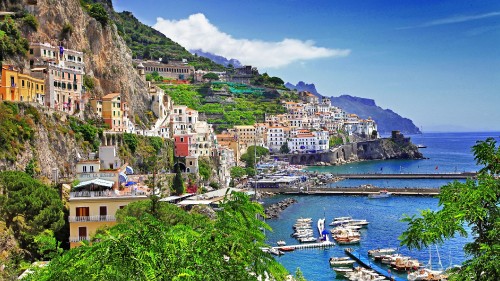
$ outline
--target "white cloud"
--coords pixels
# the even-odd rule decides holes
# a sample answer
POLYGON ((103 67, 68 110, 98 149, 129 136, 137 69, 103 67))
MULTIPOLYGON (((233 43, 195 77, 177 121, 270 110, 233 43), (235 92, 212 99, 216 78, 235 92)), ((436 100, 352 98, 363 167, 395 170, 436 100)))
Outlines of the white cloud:
POLYGON ((211 24, 204 14, 198 13, 189 16, 187 19, 173 20, 158 18, 156 23, 153 27, 181 45, 190 50, 199 49, 229 58, 234 58, 240 60, 243 64, 248 64, 262 68, 277 68, 285 66, 293 62, 319 58, 334 57, 343 57, 349 55, 350 49, 332 49, 315 46, 313 41, 308 40, 306 41, 286 38, 279 42, 268 42, 260 40, 242 39, 237 39, 228 34, 221 31, 215 26, 211 24))
POLYGON ((487 13, 475 15, 461 15, 444 18, 426 22, 422 24, 414 26, 403 27, 397 29, 407 29, 427 27, 460 23, 479 20, 487 18, 500 16, 500 12, 489 12, 491 13, 487 13))

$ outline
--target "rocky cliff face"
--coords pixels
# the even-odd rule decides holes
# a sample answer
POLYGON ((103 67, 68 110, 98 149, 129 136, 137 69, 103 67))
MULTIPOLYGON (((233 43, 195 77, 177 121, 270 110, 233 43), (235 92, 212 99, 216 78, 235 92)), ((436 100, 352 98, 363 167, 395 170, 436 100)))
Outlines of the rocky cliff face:
MULTIPOLYGON (((131 116, 137 115, 142 116, 149 106, 149 101, 145 84, 140 78, 133 65, 131 53, 123 39, 119 36, 115 26, 112 22, 104 25, 88 15, 83 9, 79 0, 67 0, 63 1, 53 0, 38 0, 36 5, 29 6, 39 23, 39 27, 37 32, 26 34, 30 42, 48 42, 54 45, 59 45, 65 24, 72 27, 72 31, 63 42, 66 48, 78 50, 84 52, 86 68, 85 73, 94 79, 96 87, 91 91, 91 96, 100 97, 109 93, 116 92, 122 93, 124 100, 130 104, 131 116)), ((112 9, 110 1, 101 1, 108 9, 112 9)))

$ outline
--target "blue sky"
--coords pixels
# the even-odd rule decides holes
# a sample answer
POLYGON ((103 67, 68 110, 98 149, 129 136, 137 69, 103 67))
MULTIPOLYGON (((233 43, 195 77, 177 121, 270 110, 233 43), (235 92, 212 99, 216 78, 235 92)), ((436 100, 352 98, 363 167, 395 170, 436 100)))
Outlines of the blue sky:
POLYGON ((207 51, 230 58, 237 58, 243 63, 258 66, 261 73, 266 72, 294 84, 300 81, 314 83, 321 94, 327 96, 337 96, 344 94, 374 99, 381 108, 389 108, 403 116, 411 119, 425 131, 500 131, 500 1, 466 1, 462 0, 444 1, 346 1, 324 0, 315 1, 277 0, 228 1, 210 0, 156 1, 113 0, 114 9, 131 11, 143 22, 159 30, 188 49, 202 48, 207 51))

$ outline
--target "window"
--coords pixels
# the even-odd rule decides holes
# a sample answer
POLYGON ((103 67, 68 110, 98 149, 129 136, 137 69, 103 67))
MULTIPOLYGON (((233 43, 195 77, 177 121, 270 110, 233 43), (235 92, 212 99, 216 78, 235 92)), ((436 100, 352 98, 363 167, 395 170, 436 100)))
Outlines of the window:
POLYGON ((34 50, 32 49, 30 49, 29 52, 30 54, 34 54, 34 50))
POLYGON ((184 142, 184 138, 182 136, 180 139, 180 142, 184 142))
POLYGON ((87 166, 83 166, 83 171, 84 173, 87 172, 87 166))
POLYGON ((107 206, 100 206, 99 209, 99 216, 100 216, 99 220, 106 220, 107 214, 107 206))
POLYGON ((90 172, 94 172, 94 166, 90 166, 90 172))
POLYGON ((41 86, 41 91, 45 90, 44 89, 44 86, 42 84, 41 86))
POLYGON ((79 241, 83 240, 87 240, 87 227, 79 227, 78 230, 79 235, 78 239, 79 241))
POLYGON ((89 207, 76 207, 76 217, 88 217, 89 215, 89 207))
POLYGON ((25 85, 25 80, 22 80, 22 87, 26 86, 25 85))

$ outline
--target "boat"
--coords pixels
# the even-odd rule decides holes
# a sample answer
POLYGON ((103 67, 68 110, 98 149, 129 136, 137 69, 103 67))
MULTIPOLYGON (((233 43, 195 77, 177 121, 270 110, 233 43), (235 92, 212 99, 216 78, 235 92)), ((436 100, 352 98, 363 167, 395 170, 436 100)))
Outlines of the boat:
POLYGON ((391 267, 396 270, 399 271, 417 270, 420 266, 420 264, 418 260, 409 258, 408 257, 404 257, 402 258, 398 258, 393 262, 391 262, 391 267))
POLYGON ((287 243, 283 240, 279 240, 277 243, 278 246, 285 246, 286 244, 287 243))
POLYGON ((278 249, 276 248, 269 248, 268 252, 274 255, 279 256, 283 255, 284 253, 278 249))
POLYGON ((393 194, 391 193, 387 190, 382 190, 380 191, 379 192, 379 193, 372 194, 368 195, 368 198, 376 199, 377 198, 387 198, 391 196, 393 194))
POLYGON ((376 249, 368 250, 368 255, 374 257, 391 254, 395 252, 397 250, 393 248, 380 248, 376 249))
POLYGON ((342 245, 348 245, 360 243, 360 238, 342 238, 338 239, 335 239, 337 243, 337 244, 342 245))
POLYGON ((348 257, 331 257, 329 260, 329 262, 332 267, 337 266, 351 266, 356 262, 348 257))
POLYGON ((423 144, 417 144, 417 148, 427 148, 427 146, 423 144))
POLYGON ((299 242, 304 243, 317 242, 317 238, 311 236, 309 237, 305 237, 297 239, 299 240, 299 242))
POLYGON ((290 252, 295 250, 295 248, 288 246, 283 246, 278 248, 280 249, 278 250, 285 252, 290 252))
POLYGON ((355 270, 354 269, 349 267, 334 267, 333 269, 337 275, 344 276, 346 276, 346 274, 351 273, 355 270))

